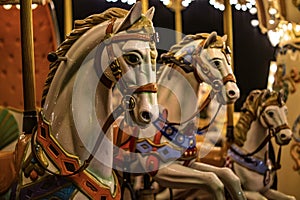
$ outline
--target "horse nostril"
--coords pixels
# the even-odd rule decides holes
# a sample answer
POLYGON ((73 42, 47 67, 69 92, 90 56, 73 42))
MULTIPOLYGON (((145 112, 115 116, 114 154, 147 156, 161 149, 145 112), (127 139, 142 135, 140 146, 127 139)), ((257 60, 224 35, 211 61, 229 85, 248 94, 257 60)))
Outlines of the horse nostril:
POLYGON ((152 114, 150 112, 146 111, 142 111, 141 114, 142 121, 143 120, 146 122, 150 122, 152 117, 152 114))
POLYGON ((229 97, 234 97, 236 93, 235 92, 234 90, 230 90, 228 93, 229 97))

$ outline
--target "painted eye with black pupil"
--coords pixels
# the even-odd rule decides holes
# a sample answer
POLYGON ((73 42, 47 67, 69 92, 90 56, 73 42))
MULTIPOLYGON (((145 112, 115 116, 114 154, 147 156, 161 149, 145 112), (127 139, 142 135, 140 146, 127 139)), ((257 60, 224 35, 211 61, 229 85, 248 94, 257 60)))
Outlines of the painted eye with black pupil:
POLYGON ((221 62, 217 60, 214 60, 213 62, 216 67, 219 68, 221 64, 221 62))
POLYGON ((137 54, 133 53, 130 53, 126 54, 123 56, 126 62, 130 65, 138 65, 140 62, 140 58, 137 54))
POLYGON ((271 117, 275 116, 274 115, 274 112, 273 111, 270 111, 266 113, 271 117))

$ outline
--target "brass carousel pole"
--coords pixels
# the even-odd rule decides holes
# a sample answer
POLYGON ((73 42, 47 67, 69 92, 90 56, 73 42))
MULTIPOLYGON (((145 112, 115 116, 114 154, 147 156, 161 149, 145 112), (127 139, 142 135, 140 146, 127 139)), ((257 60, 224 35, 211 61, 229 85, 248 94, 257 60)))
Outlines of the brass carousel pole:
POLYGON ((23 127, 23 132, 26 134, 30 134, 37 123, 36 107, 35 80, 35 68, 34 57, 33 34, 33 30, 32 11, 31 7, 32 3, 32 0, 20 0, 20 11, 21 33, 21 39, 22 57, 23 91, 24 106, 23 127))
POLYGON ((69 34, 71 32, 73 24, 72 4, 72 0, 65 0, 64 3, 64 32, 65 36, 69 34))
MULTIPOLYGON (((232 52, 231 53, 231 65, 233 70, 234 68, 234 64, 233 45, 233 34, 232 15, 232 8, 230 4, 229 0, 224 0, 225 9, 223 13, 223 26, 224 34, 227 34, 228 39, 227 40, 227 44, 230 48, 232 52)), ((234 120, 233 116, 234 112, 234 103, 227 105, 227 129, 226 134, 227 142, 229 143, 233 142, 233 132, 234 120)))
POLYGON ((142 13, 146 13, 149 7, 149 3, 148 0, 140 0, 142 5, 142 13))
POLYGON ((175 14, 175 22, 176 38, 176 43, 179 43, 181 41, 182 37, 182 17, 181 12, 182 8, 181 4, 181 0, 174 0, 174 7, 173 7, 175 14))
POLYGON ((181 12, 183 9, 183 7, 181 5, 182 0, 170 0, 169 4, 166 6, 170 9, 175 13, 175 23, 176 39, 176 43, 180 42, 182 38, 182 16, 181 12))

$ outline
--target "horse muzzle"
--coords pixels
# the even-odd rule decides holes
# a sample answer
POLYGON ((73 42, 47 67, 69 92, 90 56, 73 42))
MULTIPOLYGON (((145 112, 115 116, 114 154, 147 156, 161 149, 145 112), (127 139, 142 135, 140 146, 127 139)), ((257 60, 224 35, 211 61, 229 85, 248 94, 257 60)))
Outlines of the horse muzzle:
POLYGON ((280 145, 285 145, 289 144, 290 140, 291 142, 292 136, 292 131, 289 129, 283 129, 281 130, 275 134, 275 139, 277 144, 280 145))
POLYGON ((235 82, 232 82, 230 81, 225 84, 226 99, 226 103, 228 104, 233 103, 240 97, 240 91, 235 82))

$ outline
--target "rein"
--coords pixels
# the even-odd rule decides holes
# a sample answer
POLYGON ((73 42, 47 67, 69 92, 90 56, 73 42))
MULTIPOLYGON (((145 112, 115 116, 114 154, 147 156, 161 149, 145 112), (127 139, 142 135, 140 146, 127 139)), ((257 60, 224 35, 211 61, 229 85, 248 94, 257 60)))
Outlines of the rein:
MULTIPOLYGON (((168 122, 169 125, 177 125, 184 124, 188 122, 194 118, 197 115, 205 108, 206 108, 211 101, 211 100, 217 93, 221 91, 221 84, 225 85, 226 83, 230 81, 236 83, 236 81, 235 77, 231 74, 229 74, 220 80, 214 76, 204 62, 197 56, 202 50, 205 43, 205 38, 203 38, 202 42, 200 42, 195 50, 192 54, 192 59, 191 63, 186 62, 183 57, 178 56, 178 57, 173 56, 175 55, 171 55, 165 54, 162 58, 162 62, 166 64, 172 64, 167 66, 175 68, 174 67, 174 65, 176 65, 182 69, 185 73, 188 73, 193 72, 195 78, 198 82, 199 84, 203 82, 203 78, 201 78, 195 69, 196 64, 200 64, 201 69, 203 73, 207 76, 212 83, 211 88, 212 86, 212 90, 206 98, 202 105, 198 107, 197 111, 193 114, 188 119, 183 122, 179 123, 168 122)), ((205 130, 213 123, 222 105, 220 102, 217 110, 210 122, 205 126, 198 129, 198 132, 205 130)), ((228 48, 224 48, 226 49, 222 49, 222 53, 224 53, 228 64, 230 64, 227 55, 231 53, 230 52, 228 48)))
MULTIPOLYGON (((108 199, 120 199, 120 190, 117 179, 114 173, 113 174, 116 182, 115 185, 116 189, 114 194, 110 193, 109 187, 103 184, 96 179, 86 170, 92 160, 108 130, 118 117, 126 110, 130 112, 135 106, 135 100, 133 96, 129 95, 124 95, 122 102, 108 117, 99 133, 94 146, 88 158, 84 160, 82 165, 80 167, 80 161, 78 157, 68 153, 61 147, 56 139, 52 136, 50 123, 44 118, 43 111, 40 112, 39 123, 38 129, 32 135, 31 145, 33 157, 38 164, 47 172, 54 176, 67 177, 81 189, 85 194, 91 198, 95 198, 104 197, 108 199), (45 152, 49 159, 54 163, 55 167, 59 170, 59 174, 48 169, 48 165, 43 158, 42 152, 45 152)), ((147 92, 152 93, 157 93, 157 87, 156 83, 150 83, 140 86, 127 87, 123 80, 121 79, 122 73, 121 67, 118 58, 115 57, 112 44, 114 42, 119 42, 132 39, 134 40, 151 41, 155 40, 155 35, 135 33, 131 33, 124 35, 113 35, 113 26, 116 19, 114 17, 107 26, 105 39, 103 41, 107 48, 108 57, 111 64, 109 66, 115 79, 119 82, 122 89, 127 94, 147 92)), ((100 80, 108 89, 112 88, 113 82, 107 77, 102 75, 100 80)))
MULTIPOLYGON (((279 149, 277 154, 277 158, 272 167, 272 164, 269 157, 269 149, 265 152, 265 156, 264 161, 260 161, 256 158, 253 158, 254 155, 260 151, 264 147, 269 144, 271 140, 280 130, 289 128, 287 124, 283 124, 275 128, 272 128, 271 126, 264 115, 262 115, 263 118, 268 127, 268 133, 267 135, 262 142, 258 145, 256 149, 249 153, 244 154, 236 149, 236 147, 231 146, 230 148, 229 154, 231 154, 231 156, 229 157, 235 157, 232 153, 241 157, 245 162, 249 163, 256 162, 256 163, 252 170, 259 170, 256 172, 263 174, 264 176, 264 180, 263 178, 264 185, 267 185, 270 181, 270 173, 273 169, 275 171, 280 169, 281 167, 280 161, 281 159, 282 145, 279 145, 279 149)), ((247 166, 248 164, 244 165, 247 166)))
POLYGON ((33 133, 31 143, 31 148, 33 157, 36 162, 46 171, 52 175, 62 177, 67 177, 80 188, 85 194, 91 198, 101 197, 105 197, 109 199, 119 199, 120 194, 119 190, 120 190, 117 180, 116 176, 113 172, 113 176, 116 182, 115 185, 116 189, 114 193, 115 194, 111 194, 109 188, 92 176, 89 172, 85 170, 89 165, 95 154, 101 142, 107 131, 113 122, 115 117, 119 117, 124 111, 124 108, 120 105, 110 114, 97 138, 96 143, 89 157, 85 160, 80 167, 80 162, 78 156, 71 155, 64 150, 59 144, 55 138, 51 135, 51 131, 50 124, 45 120, 42 110, 40 113, 38 130, 33 133), (43 151, 50 159, 59 170, 60 174, 54 172, 47 168, 49 166, 45 164, 45 160, 41 155, 43 151))

